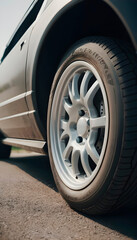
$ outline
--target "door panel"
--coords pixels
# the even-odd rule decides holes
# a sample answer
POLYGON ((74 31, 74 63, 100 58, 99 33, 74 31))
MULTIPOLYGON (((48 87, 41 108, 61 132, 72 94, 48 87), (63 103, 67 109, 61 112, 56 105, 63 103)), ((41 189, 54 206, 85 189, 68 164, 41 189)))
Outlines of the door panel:
POLYGON ((2 63, 0 67, 0 128, 4 134, 5 134, 10 137, 23 138, 21 137, 25 138, 27 134, 27 130, 25 132, 26 126, 30 125, 30 123, 28 115, 28 109, 26 101, 26 97, 27 93, 26 94, 25 74, 26 62, 27 56, 28 44, 30 36, 32 29, 32 27, 30 27, 7 56, 2 63), (23 115, 23 118, 21 122, 20 118, 21 120, 21 115, 23 115), (21 48, 21 44, 24 42, 23 46, 21 48))

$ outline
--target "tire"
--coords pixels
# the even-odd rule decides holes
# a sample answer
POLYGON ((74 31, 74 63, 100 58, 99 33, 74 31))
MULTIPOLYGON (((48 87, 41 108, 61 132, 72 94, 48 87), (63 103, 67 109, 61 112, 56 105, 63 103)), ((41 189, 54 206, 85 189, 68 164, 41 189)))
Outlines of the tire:
POLYGON ((112 39, 101 37, 93 37, 88 40, 84 40, 76 44, 66 56, 63 61, 56 74, 53 82, 49 100, 47 126, 47 131, 48 147, 51 166, 53 174, 58 190, 71 207, 82 212, 90 214, 102 214, 112 212, 124 206, 129 206, 131 201, 136 203, 137 195, 137 159, 136 157, 137 137, 137 60, 133 49, 125 43, 112 39))
POLYGON ((1 161, 3 159, 8 159, 10 156, 11 150, 11 146, 5 145, 1 143, 0 144, 0 157, 1 161))

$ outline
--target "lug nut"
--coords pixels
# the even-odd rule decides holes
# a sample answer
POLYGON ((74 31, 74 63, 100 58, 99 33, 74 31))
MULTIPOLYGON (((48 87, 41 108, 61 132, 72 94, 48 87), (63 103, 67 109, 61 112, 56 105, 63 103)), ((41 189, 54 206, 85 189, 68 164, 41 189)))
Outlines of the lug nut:
POLYGON ((82 143, 83 139, 80 135, 79 138, 78 136, 76 140, 77 142, 78 143, 82 143))
POLYGON ((84 110, 80 110, 79 112, 79 116, 84 116, 85 114, 84 110))
POLYGON ((90 122, 88 118, 87 122, 88 126, 90 126, 90 122))

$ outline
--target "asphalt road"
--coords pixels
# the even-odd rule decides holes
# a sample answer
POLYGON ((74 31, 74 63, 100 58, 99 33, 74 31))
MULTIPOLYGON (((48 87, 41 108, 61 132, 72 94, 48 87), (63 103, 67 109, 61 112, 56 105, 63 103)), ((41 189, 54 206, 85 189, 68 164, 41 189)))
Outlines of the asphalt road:
POLYGON ((137 208, 127 212, 127 209, 117 215, 92 217, 87 216, 73 210, 67 205, 58 192, 53 179, 50 167, 48 157, 33 155, 35 156, 24 156, 22 152, 18 153, 14 152, 10 160, 1 160, 0 163, 0 240, 26 240, 30 239, 35 240, 92 240, 98 240, 137 239, 137 208))

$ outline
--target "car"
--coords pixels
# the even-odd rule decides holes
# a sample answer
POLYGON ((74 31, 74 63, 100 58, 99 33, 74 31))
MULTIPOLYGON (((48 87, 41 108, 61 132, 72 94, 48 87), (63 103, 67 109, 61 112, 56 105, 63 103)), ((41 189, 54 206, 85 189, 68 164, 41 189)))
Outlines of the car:
MULTIPOLYGON (((110 213, 124 207, 132 207, 136 205, 137 199, 137 13, 137 0, 131 0, 121 1, 117 0, 33 0, 21 20, 5 48, 0 65, 0 131, 1 140, 0 147, 0 155, 1 159, 10 157, 11 145, 44 154, 48 152, 52 171, 56 185, 62 196, 73 209, 92 215, 110 213)), ((16 6, 13 11, 16 12, 16 6)))

